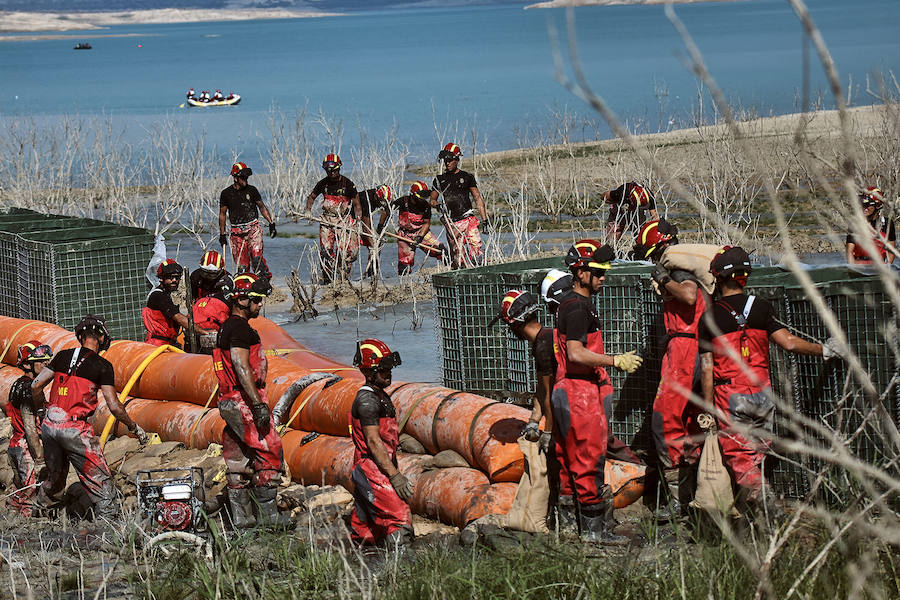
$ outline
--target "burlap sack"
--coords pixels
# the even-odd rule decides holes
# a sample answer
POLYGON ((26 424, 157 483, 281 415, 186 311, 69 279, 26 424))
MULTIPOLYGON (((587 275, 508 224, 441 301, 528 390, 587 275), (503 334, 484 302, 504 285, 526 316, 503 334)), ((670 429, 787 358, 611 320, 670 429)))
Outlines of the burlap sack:
POLYGON ((730 475, 723 463, 719 444, 715 419, 710 414, 700 414, 698 418, 698 425, 707 432, 698 466, 697 487, 694 499, 690 503, 692 507, 699 508, 709 513, 721 515, 727 514, 732 515, 737 514, 733 506, 734 500, 730 475))
POLYGON ((666 248, 660 260, 660 264, 668 270, 682 270, 691 272, 707 293, 712 294, 715 286, 715 279, 709 271, 710 263, 716 254, 721 250, 721 246, 709 244, 677 244, 666 248))
POLYGON ((539 451, 539 442, 528 442, 524 437, 519 437, 518 444, 525 458, 525 470, 520 480, 512 506, 507 516, 506 526, 512 529, 529 532, 542 533, 549 533, 546 521, 550 491, 546 456, 539 451))

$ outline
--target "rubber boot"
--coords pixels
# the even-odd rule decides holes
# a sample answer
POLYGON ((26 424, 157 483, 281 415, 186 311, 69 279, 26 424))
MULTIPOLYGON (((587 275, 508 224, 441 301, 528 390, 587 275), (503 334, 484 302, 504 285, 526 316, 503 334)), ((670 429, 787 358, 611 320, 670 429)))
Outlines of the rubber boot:
POLYGON ((608 499, 594 505, 579 505, 579 535, 582 540, 601 543, 607 545, 626 545, 630 542, 627 537, 618 535, 614 533, 615 522, 613 517, 614 503, 608 499))
POLYGON ((572 496, 560 496, 554 508, 552 518, 547 520, 552 522, 548 523, 549 528, 556 530, 560 534, 572 534, 577 535, 578 531, 578 521, 576 513, 576 508, 572 496))
POLYGON ((388 550, 399 549, 407 546, 413 542, 413 534, 407 528, 401 528, 393 531, 384 538, 384 545, 388 550))
POLYGON ((256 519, 253 513, 252 500, 249 488, 227 488, 227 492, 232 525, 236 528, 240 529, 253 528, 256 524, 256 519))
POLYGON ((672 522, 678 519, 681 515, 683 507, 680 498, 682 494, 680 486, 680 469, 666 469, 659 481, 659 496, 660 502, 657 509, 653 515, 655 520, 659 522, 672 522))
POLYGON ((694 499, 697 485, 698 463, 692 464, 684 464, 679 467, 678 474, 678 499, 681 506, 681 516, 690 518, 694 516, 694 509, 691 508, 690 504, 694 499))
POLYGON ((207 517, 213 516, 226 506, 228 500, 226 491, 224 489, 222 492, 206 500, 203 504, 203 510, 207 517))
POLYGON ((290 516, 280 514, 277 507, 276 502, 277 489, 275 487, 261 486, 253 488, 253 495, 256 501, 258 511, 257 520, 257 524, 262 527, 278 529, 288 529, 293 527, 294 523, 290 516))

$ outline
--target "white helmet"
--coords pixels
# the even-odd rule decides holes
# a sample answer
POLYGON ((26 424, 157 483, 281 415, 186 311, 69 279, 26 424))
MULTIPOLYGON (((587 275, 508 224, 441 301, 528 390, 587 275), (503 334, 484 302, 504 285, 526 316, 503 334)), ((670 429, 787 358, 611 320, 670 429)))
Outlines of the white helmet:
POLYGON ((556 269, 552 269, 547 274, 543 280, 541 286, 541 295, 544 301, 550 305, 555 305, 559 304, 559 299, 573 287, 573 278, 571 273, 556 269))

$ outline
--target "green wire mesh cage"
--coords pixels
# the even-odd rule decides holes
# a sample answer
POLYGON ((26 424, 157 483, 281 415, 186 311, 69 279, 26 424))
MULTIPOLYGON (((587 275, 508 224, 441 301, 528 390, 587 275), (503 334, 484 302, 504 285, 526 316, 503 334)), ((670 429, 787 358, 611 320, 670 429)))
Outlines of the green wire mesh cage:
POLYGON ((98 220, 41 214, 23 209, 9 209, 0 214, 0 277, 12 284, 0 288, 0 313, 19 318, 43 320, 71 329, 88 312, 106 317, 111 334, 118 339, 143 339, 141 313, 148 287, 144 274, 147 263, 152 255, 154 236, 147 230, 116 225, 98 220))
MULTIPOLYGON (((828 267, 808 271, 817 289, 837 318, 870 375, 879 397, 871 398, 839 362, 824 363, 820 357, 798 356, 771 345, 770 374, 775 395, 814 421, 818 428, 802 430, 825 447, 830 431, 855 431, 876 402, 897 423, 900 394, 898 390, 897 337, 898 317, 879 277, 843 267, 828 267)), ((549 258, 444 273, 433 276, 435 320, 444 385, 500 399, 528 402, 536 387, 532 361, 526 342, 516 339, 502 323, 488 327, 506 290, 516 287, 539 295, 542 277, 552 268, 565 269, 561 258, 549 258)), ((650 418, 666 342, 659 296, 652 289, 648 263, 615 263, 595 300, 608 354, 636 350, 645 359, 642 368, 630 375, 609 369, 615 391, 610 423, 611 432, 639 451, 651 451, 650 418)), ((774 267, 760 267, 753 271, 747 291, 772 302, 777 316, 792 332, 822 340, 829 336, 817 310, 794 275, 774 267)), ((778 494, 799 498, 809 493, 819 465, 815 460, 779 453, 777 459, 767 461, 768 474, 778 494)), ((850 440, 854 451, 872 462, 888 455, 884 446, 888 441, 866 430, 850 440)), ((798 434, 797 424, 780 421, 776 425, 778 435, 787 439, 798 434)), ((543 324, 553 326, 553 320, 542 304, 538 317, 543 324)))

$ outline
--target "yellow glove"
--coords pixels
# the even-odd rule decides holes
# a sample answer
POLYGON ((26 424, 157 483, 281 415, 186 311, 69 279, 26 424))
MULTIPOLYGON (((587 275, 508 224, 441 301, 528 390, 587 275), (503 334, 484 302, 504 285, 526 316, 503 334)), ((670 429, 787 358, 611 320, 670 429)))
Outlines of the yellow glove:
POLYGON ((640 356, 636 355, 635 351, 630 351, 623 354, 614 355, 614 367, 628 373, 632 373, 638 369, 642 364, 643 360, 640 356))

